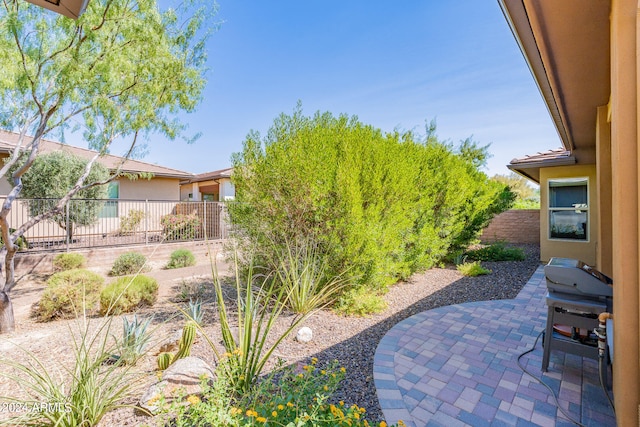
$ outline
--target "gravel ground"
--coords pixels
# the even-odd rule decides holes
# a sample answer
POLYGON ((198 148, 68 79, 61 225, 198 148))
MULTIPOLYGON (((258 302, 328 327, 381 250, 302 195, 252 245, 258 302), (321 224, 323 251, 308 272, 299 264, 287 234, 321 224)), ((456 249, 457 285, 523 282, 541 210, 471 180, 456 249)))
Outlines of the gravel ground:
MULTIPOLYGON (((539 265, 539 249, 537 245, 523 245, 527 258, 521 262, 482 262, 483 266, 492 270, 492 274, 473 278, 464 277, 453 267, 437 268, 412 276, 411 280, 394 285, 385 296, 388 306, 383 313, 366 317, 344 317, 327 310, 316 313, 303 324, 313 329, 314 337, 310 343, 302 344, 290 337, 282 342, 274 354, 288 363, 305 362, 317 356, 320 365, 336 360, 348 371, 334 399, 367 408, 368 420, 379 421, 382 417, 373 381, 372 367, 376 346, 387 331, 401 320, 423 311, 446 305, 475 301, 514 298, 539 265)), ((71 360, 69 333, 74 330, 73 321, 58 321, 45 324, 35 323, 29 319, 17 319, 20 331, 8 337, 10 341, 18 344, 20 349, 0 339, 0 352, 3 357, 18 359, 23 356, 23 350, 32 351, 37 357, 54 358, 55 363, 68 365, 71 360)), ((162 299, 152 308, 144 310, 138 315, 154 313, 154 347, 159 347, 162 339, 181 329, 183 321, 175 316, 178 307, 175 296, 185 289, 193 290, 202 287, 205 300, 211 297, 210 278, 202 274, 203 268, 174 270, 163 275, 162 269, 151 273, 160 283, 162 299)), ((100 426, 135 426, 152 423, 144 416, 135 415, 132 408, 122 408, 106 415, 100 426)), ((155 380, 155 348, 149 355, 138 363, 144 375, 141 387, 155 380)), ((205 317, 205 332, 215 342, 220 340, 217 323, 210 308, 205 317)), ((208 360, 214 360, 212 352, 203 338, 196 342, 192 354, 208 360)), ((292 317, 284 316, 278 321, 274 332, 282 331, 290 324, 292 317)), ((0 384, 0 396, 14 393, 9 384, 0 384)), ((33 289, 42 289, 42 282, 31 285, 33 289)), ((26 285, 22 292, 33 297, 26 285)), ((120 328, 120 321, 113 323, 117 332, 120 328)))

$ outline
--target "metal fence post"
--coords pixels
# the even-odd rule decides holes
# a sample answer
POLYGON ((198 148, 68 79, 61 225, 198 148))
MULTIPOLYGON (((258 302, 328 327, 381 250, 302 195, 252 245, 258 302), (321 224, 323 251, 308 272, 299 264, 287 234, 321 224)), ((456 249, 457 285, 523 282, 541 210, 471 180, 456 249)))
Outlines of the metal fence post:
POLYGON ((148 229, 149 229, 148 225, 149 203, 148 199, 145 199, 145 245, 148 245, 149 241, 148 236, 148 229))
POLYGON ((65 206, 66 210, 66 251, 69 252, 70 248, 70 235, 69 231, 70 221, 69 206, 71 202, 71 200, 69 200, 65 206))
POLYGON ((207 232, 207 201, 203 201, 203 212, 204 216, 203 223, 203 235, 205 239, 205 241, 208 237, 207 232))

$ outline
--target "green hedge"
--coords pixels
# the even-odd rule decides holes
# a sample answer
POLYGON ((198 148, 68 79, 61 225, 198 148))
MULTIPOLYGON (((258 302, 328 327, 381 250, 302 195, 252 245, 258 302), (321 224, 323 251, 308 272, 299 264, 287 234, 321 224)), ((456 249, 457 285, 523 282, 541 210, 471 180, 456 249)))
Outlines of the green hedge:
POLYGON ((328 274, 336 275, 346 271, 361 284, 374 289, 380 289, 419 270, 433 266, 452 250, 465 247, 495 214, 507 209, 515 197, 506 186, 490 180, 481 170, 488 153, 469 139, 457 147, 437 140, 433 123, 423 138, 411 132, 384 133, 351 117, 317 113, 312 117, 305 117, 299 109, 292 115, 280 115, 264 139, 257 133, 251 133, 244 142, 243 151, 234 155, 234 173, 232 178, 236 188, 236 203, 230 206, 230 216, 237 236, 244 246, 260 251, 260 263, 271 267, 278 249, 292 242, 316 240, 329 264, 328 274))

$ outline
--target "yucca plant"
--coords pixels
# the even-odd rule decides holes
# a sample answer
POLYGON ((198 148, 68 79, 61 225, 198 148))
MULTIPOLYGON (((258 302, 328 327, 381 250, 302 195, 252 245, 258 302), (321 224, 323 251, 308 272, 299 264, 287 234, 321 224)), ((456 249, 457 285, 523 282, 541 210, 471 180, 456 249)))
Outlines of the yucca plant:
POLYGON ((136 314, 133 319, 131 322, 125 317, 123 317, 123 332, 121 340, 119 342, 119 359, 128 364, 135 365, 140 358, 144 355, 145 349, 151 337, 151 333, 146 330, 152 320, 153 316, 139 321, 136 314))
POLYGON ((237 253, 234 260, 236 296, 238 300, 236 314, 237 342, 233 335, 230 320, 231 313, 224 300, 221 280, 218 275, 216 266, 212 262, 212 274, 222 337, 226 353, 221 355, 214 342, 207 336, 203 334, 219 360, 224 358, 229 361, 221 366, 226 369, 233 387, 240 393, 248 393, 256 382, 264 367, 278 345, 310 315, 311 311, 295 317, 287 329, 278 336, 272 344, 267 345, 267 339, 277 320, 286 307, 288 296, 283 286, 276 286, 270 275, 256 274, 252 261, 248 262, 244 277, 240 274, 237 253))
POLYGON ((344 275, 329 277, 326 262, 322 259, 322 255, 317 246, 314 242, 306 242, 299 245, 295 245, 287 242, 282 252, 275 278, 284 289, 287 296, 287 306, 296 313, 304 314, 312 310, 325 307, 333 303, 342 289, 349 285, 349 278, 344 275))

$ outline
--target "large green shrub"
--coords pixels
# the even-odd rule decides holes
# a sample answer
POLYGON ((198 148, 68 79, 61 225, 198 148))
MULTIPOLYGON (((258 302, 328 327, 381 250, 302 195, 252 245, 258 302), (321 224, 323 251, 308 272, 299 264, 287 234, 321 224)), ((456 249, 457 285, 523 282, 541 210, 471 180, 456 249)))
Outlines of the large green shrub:
POLYGON ((134 252, 128 252, 120 255, 114 262, 110 274, 114 276, 118 276, 130 274, 135 274, 146 270, 146 257, 140 253, 134 252))
POLYGON ((136 276, 124 276, 119 278, 105 287, 100 294, 100 313, 103 315, 110 314, 115 315, 133 311, 137 308, 147 305, 153 305, 156 301, 158 289, 157 281, 149 276, 138 275, 136 276))
POLYGON ((236 235, 242 243, 263 252, 259 264, 276 271, 278 255, 287 242, 316 241, 322 257, 327 263, 326 277, 335 277, 346 271, 361 284, 371 289, 380 289, 419 270, 433 266, 452 250, 465 247, 495 214, 505 209, 512 203, 513 195, 506 186, 491 180, 480 170, 488 152, 467 139, 458 147, 437 140, 434 126, 430 127, 425 138, 410 132, 395 132, 387 134, 352 117, 316 113, 313 117, 306 117, 298 110, 291 116, 281 114, 264 138, 252 132, 244 142, 243 151, 234 155, 234 180, 236 191, 236 202, 228 207, 236 235))
POLYGON ((47 286, 40 300, 34 309, 34 315, 41 321, 46 321, 58 318, 72 318, 76 317, 84 311, 92 311, 98 301, 101 289, 104 282, 104 278, 98 274, 85 269, 77 269, 59 272, 51 276, 47 282, 47 286))

